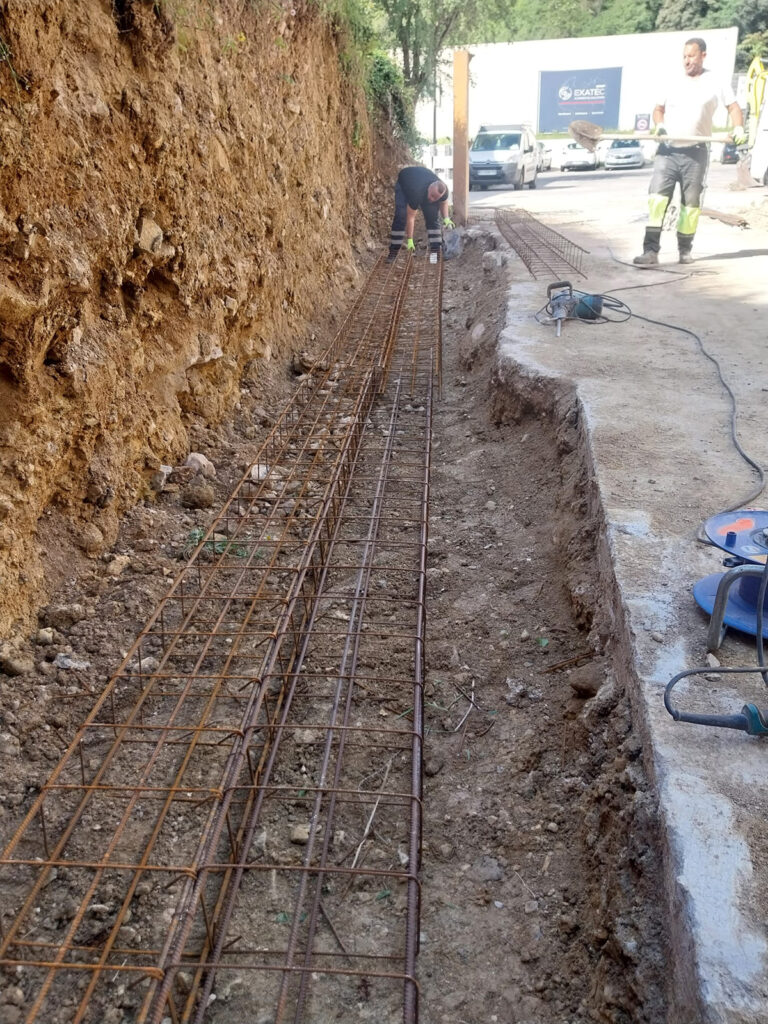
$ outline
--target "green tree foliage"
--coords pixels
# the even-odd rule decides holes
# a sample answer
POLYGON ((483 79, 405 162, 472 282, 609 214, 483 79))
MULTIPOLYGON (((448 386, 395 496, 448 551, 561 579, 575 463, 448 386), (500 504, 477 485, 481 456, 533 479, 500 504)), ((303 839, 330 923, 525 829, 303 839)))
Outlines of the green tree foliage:
POLYGON ((411 90, 406 86, 402 71, 387 54, 381 51, 374 51, 369 57, 366 79, 366 90, 370 104, 375 109, 383 110, 392 126, 396 135, 404 140, 409 146, 414 147, 418 141, 414 118, 414 108, 411 90))
POLYGON ((704 0, 663 0, 658 12, 655 27, 657 31, 674 31, 690 29, 692 31, 700 28, 717 26, 706 26, 707 14, 707 9, 712 6, 704 0))
POLYGON ((516 40, 577 37, 659 31, 691 31, 738 26, 741 42, 737 54, 737 69, 744 70, 753 56, 762 54, 768 60, 768 0, 372 0, 383 11, 391 44, 399 53, 406 83, 413 88, 417 100, 430 90, 439 53, 443 47, 516 40))
POLYGON ((736 64, 737 70, 747 70, 754 57, 760 57, 765 65, 768 66, 768 30, 749 33, 741 39, 737 47, 736 64))
POLYGON ((608 35, 654 32, 660 0, 648 0, 644 3, 638 3, 633 0, 615 0, 601 5, 596 11, 590 35, 608 35))
POLYGON ((439 52, 446 47, 476 42, 493 42, 512 38, 512 0, 377 0, 385 18, 390 41, 399 53, 406 83, 410 86, 417 100, 427 93, 433 81, 439 52))
POLYGON ((738 26, 740 43, 737 49, 737 70, 746 70, 753 56, 762 56, 768 60, 768 0, 679 0, 662 0, 657 17, 655 27, 658 31, 715 28, 738 26))
POLYGON ((364 86, 369 109, 375 114, 382 112, 391 125, 395 135, 412 147, 419 141, 415 126, 413 92, 405 80, 401 68, 381 47, 381 39, 387 32, 383 15, 371 0, 321 0, 320 8, 332 27, 339 47, 339 59, 343 71, 358 78, 364 86))

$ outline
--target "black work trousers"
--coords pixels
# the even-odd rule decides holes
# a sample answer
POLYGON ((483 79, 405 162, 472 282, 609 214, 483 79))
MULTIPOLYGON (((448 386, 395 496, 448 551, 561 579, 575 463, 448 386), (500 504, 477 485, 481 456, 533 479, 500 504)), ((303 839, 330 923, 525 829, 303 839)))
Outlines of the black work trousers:
MULTIPOLYGON (((405 232, 408 203, 403 189, 398 182, 395 186, 395 210, 391 229, 389 249, 390 253, 396 253, 402 245, 405 238, 405 232)), ((421 208, 424 216, 427 232, 428 242, 430 251, 440 251, 442 244, 442 237, 439 222, 439 201, 435 203, 425 203, 421 208)))

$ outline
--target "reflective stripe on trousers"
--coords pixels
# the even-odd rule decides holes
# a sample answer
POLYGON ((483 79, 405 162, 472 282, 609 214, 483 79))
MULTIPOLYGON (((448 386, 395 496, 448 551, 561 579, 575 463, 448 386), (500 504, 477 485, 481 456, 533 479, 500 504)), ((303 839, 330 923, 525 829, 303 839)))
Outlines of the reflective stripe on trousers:
POLYGON ((678 246, 682 252, 690 251, 700 216, 702 198, 709 156, 708 147, 701 145, 676 149, 662 144, 654 163, 654 170, 649 189, 649 221, 644 240, 644 251, 659 252, 662 223, 676 186, 679 182, 681 193, 681 205, 677 225, 678 246))
MULTIPOLYGON (((405 238, 405 229, 408 206, 405 194, 400 185, 396 183, 395 190, 395 210, 390 235, 389 252, 395 252, 400 249, 405 238)), ((438 251, 442 246, 442 235, 438 217, 438 211, 437 204, 428 204, 422 210, 426 224, 429 247, 431 251, 438 251)))

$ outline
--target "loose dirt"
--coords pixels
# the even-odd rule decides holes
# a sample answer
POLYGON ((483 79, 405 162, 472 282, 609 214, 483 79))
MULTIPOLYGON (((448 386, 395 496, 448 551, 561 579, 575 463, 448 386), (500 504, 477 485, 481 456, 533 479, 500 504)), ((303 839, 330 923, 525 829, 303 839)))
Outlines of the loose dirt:
MULTIPOLYGON (((426 785, 420 973, 423 1024, 564 1024, 577 1021, 658 1022, 665 1020, 664 930, 659 911, 655 803, 648 786, 624 685, 626 670, 621 645, 611 638, 612 581, 598 577, 595 554, 600 524, 590 499, 588 462, 577 405, 566 388, 556 391, 521 378, 512 390, 501 389, 495 360, 496 340, 505 318, 506 271, 483 255, 497 246, 495 236, 474 228, 461 257, 445 265, 443 391, 435 422, 429 575, 426 785)), ((5 787, 0 795, 0 842, 5 843, 101 689, 212 516, 208 508, 189 508, 187 485, 181 478, 125 516, 115 545, 99 559, 57 565, 56 544, 46 547, 51 571, 68 575, 45 610, 17 677, 0 676, 5 787)), ((215 465, 214 508, 224 500, 296 383, 292 367, 275 359, 243 382, 237 416, 219 429, 194 428, 192 445, 215 465)), ((225 1024, 243 1020, 228 1009, 228 992, 222 982, 210 1019, 225 1024)), ((6 978, 0 1014, 3 1024, 23 1019, 6 978)), ((362 1004, 337 1008, 336 1021, 375 1019, 362 1004)), ((378 913, 375 902, 350 909, 367 928, 378 913)), ((131 1020, 130 1001, 111 1010, 110 1023, 131 1020)), ((318 348, 334 329, 331 322, 315 326, 318 348)), ((65 526, 48 516, 50 538, 65 526)))

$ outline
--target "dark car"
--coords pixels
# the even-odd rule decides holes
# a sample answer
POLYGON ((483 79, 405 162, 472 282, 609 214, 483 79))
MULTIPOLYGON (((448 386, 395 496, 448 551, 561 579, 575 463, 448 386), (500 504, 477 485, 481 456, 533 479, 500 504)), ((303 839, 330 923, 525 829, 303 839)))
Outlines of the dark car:
POLYGON ((735 143, 731 142, 726 142, 723 146, 720 161, 723 164, 736 164, 739 160, 739 156, 738 149, 735 143))

